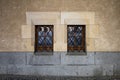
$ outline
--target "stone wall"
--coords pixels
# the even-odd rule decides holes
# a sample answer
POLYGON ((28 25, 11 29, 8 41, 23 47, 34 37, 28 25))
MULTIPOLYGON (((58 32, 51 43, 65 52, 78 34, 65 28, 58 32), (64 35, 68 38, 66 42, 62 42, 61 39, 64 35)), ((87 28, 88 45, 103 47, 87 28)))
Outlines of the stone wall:
POLYGON ((33 50, 34 52, 35 34, 34 36, 35 32, 35 25, 54 25, 54 40, 53 38, 54 44, 54 51, 67 51, 67 25, 85 25, 86 33, 85 32, 86 46, 85 44, 87 51, 96 51, 97 49, 95 48, 95 44, 92 44, 94 43, 90 42, 90 39, 96 40, 94 39, 99 38, 99 25, 97 24, 95 24, 95 12, 27 12, 26 15, 27 21, 27 25, 23 25, 22 28, 22 38, 23 40, 27 40, 27 42, 23 42, 23 46, 22 48, 29 51, 33 50), (25 45, 26 47, 26 48, 24 47, 25 45))
MULTIPOLYGON (((90 35, 94 34, 94 31, 98 30, 99 34, 98 37, 93 37, 95 36, 90 37, 87 41, 88 51, 120 51, 120 47, 119 49, 120 43, 119 44, 120 38, 119 36, 120 32, 120 26, 119 21, 120 23, 120 19, 119 15, 120 11, 119 5, 120 7, 120 1, 118 0, 76 0, 78 1, 72 0, 11 0, 0 0, 0 46, 0 51, 4 51, 6 52, 13 51, 18 52, 18 51, 22 52, 26 51, 33 52, 34 50, 32 46, 31 48, 31 45, 35 45, 30 43, 34 40, 33 39, 27 38, 28 39, 23 39, 21 34, 22 32, 22 27, 25 25, 27 25, 26 18, 26 12, 64 12, 62 11, 69 12, 94 12, 95 14, 95 23, 97 26, 90 25, 96 30, 92 31, 89 32, 92 32, 88 35, 90 35), (97 27, 98 25, 99 29, 95 27, 97 27)), ((58 50, 55 51, 59 51, 59 48, 58 50)), ((91 27, 90 30, 92 29, 91 27)))
POLYGON ((32 53, 18 53, 8 52, 10 53, 5 52, 4 53, 0 53, 0 74, 6 74, 23 75, 31 75, 52 76, 119 76, 120 74, 120 63, 119 59, 120 57, 120 53, 118 52, 108 52, 110 53, 102 52, 90 52, 86 55, 67 55, 67 53, 65 52, 56 52, 52 54, 54 55, 35 55, 32 53))

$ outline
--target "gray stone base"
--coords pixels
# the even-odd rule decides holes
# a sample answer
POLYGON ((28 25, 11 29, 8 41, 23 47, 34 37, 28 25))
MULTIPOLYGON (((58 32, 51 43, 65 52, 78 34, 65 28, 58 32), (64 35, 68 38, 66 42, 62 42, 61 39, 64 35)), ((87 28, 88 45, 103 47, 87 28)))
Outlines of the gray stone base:
POLYGON ((88 55, 69 55, 65 52, 54 52, 53 55, 35 55, 32 53, 19 53, 15 52, 17 53, 0 53, 0 74, 6 74, 23 75, 31 75, 52 76, 86 76, 115 76, 115 75, 119 76, 120 74, 120 53, 118 52, 90 52, 86 54, 88 55))

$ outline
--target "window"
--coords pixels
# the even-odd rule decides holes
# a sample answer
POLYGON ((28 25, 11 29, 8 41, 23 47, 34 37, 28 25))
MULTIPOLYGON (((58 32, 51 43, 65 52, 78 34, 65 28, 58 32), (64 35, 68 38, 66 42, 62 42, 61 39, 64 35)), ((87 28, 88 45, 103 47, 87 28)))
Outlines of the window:
POLYGON ((53 52, 53 25, 36 25, 35 28, 35 52, 53 52))
POLYGON ((85 52, 85 25, 67 25, 67 51, 70 52, 85 52))

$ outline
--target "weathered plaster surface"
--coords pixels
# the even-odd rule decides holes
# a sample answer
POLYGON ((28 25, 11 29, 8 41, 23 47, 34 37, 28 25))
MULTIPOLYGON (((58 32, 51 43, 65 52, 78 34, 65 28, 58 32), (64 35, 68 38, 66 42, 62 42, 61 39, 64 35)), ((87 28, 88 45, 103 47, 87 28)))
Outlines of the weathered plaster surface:
MULTIPOLYGON (((11 0, 0 0, 0 46, 0 51, 30 51, 28 50, 32 51, 31 47, 27 49, 23 48, 24 40, 25 42, 28 40, 28 42, 30 42, 29 39, 29 38, 26 40, 23 39, 21 35, 21 31, 22 31, 21 27, 22 25, 26 25, 26 12, 39 12, 46 11, 44 12, 51 11, 65 11, 72 12, 77 11, 84 12, 86 11, 95 12, 95 24, 96 24, 98 28, 97 29, 94 25, 95 32, 99 33, 99 36, 95 35, 100 38, 95 38, 97 37, 93 36, 93 32, 90 32, 91 37, 90 37, 88 41, 91 43, 88 43, 90 51, 120 51, 120 47, 119 49, 120 43, 120 36, 119 38, 120 32, 120 15, 119 17, 120 9, 120 1, 118 0, 76 0, 78 1, 72 0, 11 0), (98 29, 99 27, 99 31, 98 29), (93 47, 95 48, 92 48, 93 47)), ((29 43, 27 44, 30 45, 31 43, 29 43)), ((89 29, 90 30, 93 28, 89 29)), ((33 43, 32 44, 33 46, 33 43)))

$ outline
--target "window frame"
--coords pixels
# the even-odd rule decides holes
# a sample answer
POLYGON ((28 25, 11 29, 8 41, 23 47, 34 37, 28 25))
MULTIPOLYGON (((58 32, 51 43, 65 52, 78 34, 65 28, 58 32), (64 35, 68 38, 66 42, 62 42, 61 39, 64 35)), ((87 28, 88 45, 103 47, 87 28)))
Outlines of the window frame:
MULTIPOLYGON (((35 25, 35 47, 34 48, 35 48, 34 51, 36 54, 43 54, 44 55, 44 54, 53 54, 54 44, 53 42, 54 42, 54 25, 35 25), (40 28, 40 27, 52 27, 52 47, 49 47, 46 45, 44 47, 42 46, 41 47, 38 47, 38 28, 40 28), (47 50, 47 49, 51 48, 52 51, 47 50), (41 49, 42 49, 42 50, 41 49), (40 51, 41 50, 41 51, 40 51), (45 51, 44 51, 45 50, 45 51)), ((47 37, 45 36, 45 37, 47 37)), ((45 40, 44 40, 45 41, 45 40)))
POLYGON ((86 54, 86 25, 67 25, 67 54, 72 55, 74 55, 79 54, 77 55, 82 54, 86 54), (73 49, 73 51, 70 51, 70 48, 68 44, 68 36, 69 38, 68 33, 68 28, 71 27, 77 27, 81 26, 83 28, 82 33, 83 37, 82 35, 82 45, 81 43, 82 47, 78 47, 74 46, 73 49), (77 50, 76 49, 76 48, 80 48, 79 49, 79 51, 77 50), (84 50, 82 51, 80 51, 80 50, 84 50), (77 51, 77 52, 76 53, 76 51, 77 51))

